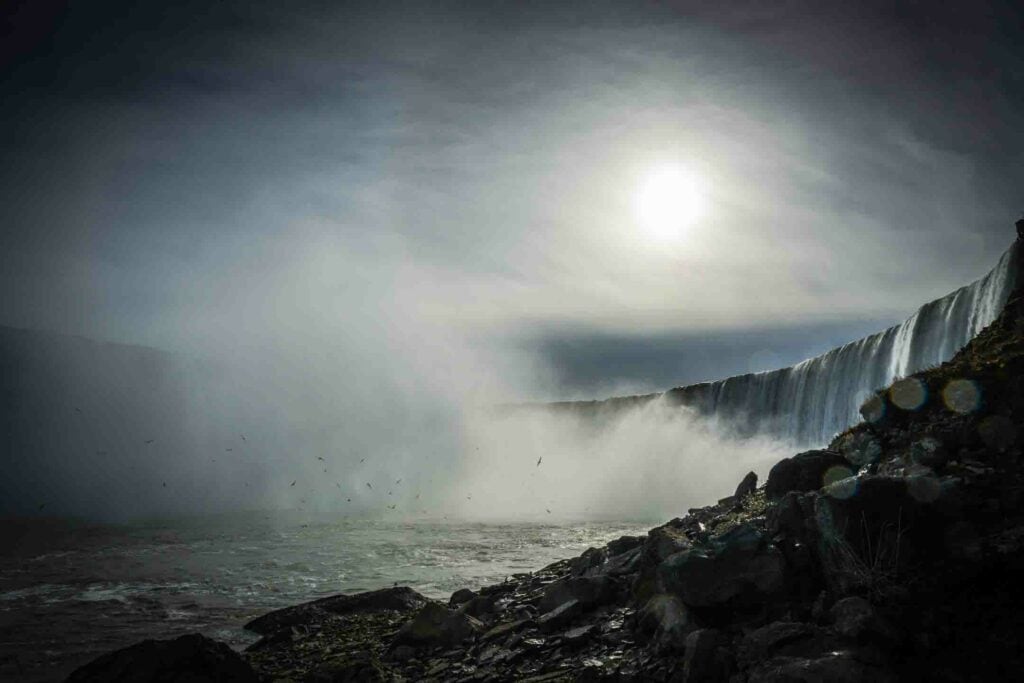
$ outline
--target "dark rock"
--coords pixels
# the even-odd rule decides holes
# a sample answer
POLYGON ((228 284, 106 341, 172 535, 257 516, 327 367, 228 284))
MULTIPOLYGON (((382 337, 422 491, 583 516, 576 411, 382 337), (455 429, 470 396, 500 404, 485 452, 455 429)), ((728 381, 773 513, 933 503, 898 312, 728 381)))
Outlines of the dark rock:
POLYGON ((690 633, 685 640, 685 654, 682 679, 683 683, 710 683, 727 680, 731 668, 727 653, 724 648, 727 642, 722 633, 714 629, 700 629, 690 633))
POLYGON ((878 614, 872 605, 864 597, 853 596, 838 600, 829 612, 834 630, 841 636, 860 642, 868 641, 890 647, 898 645, 902 639, 900 632, 895 626, 878 614))
POLYGON ((607 545, 608 551, 610 555, 619 555, 626 552, 643 545, 646 539, 646 536, 624 536, 609 542, 607 545))
POLYGON ((422 646, 454 646, 484 630, 483 624, 473 617, 456 611, 452 611, 437 602, 429 602, 409 621, 396 634, 393 646, 403 645, 422 646))
POLYGON ((288 627, 313 622, 330 615, 338 615, 386 610, 401 611, 410 611, 418 609, 428 602, 426 598, 409 587, 395 587, 350 595, 337 595, 270 612, 247 623, 243 628, 263 635, 288 627))
POLYGON ((769 473, 765 488, 766 496, 771 500, 776 500, 791 491, 812 491, 821 488, 825 482, 825 474, 833 467, 849 467, 847 460, 837 452, 824 450, 812 450, 784 459, 773 466, 769 473))
POLYGON ((608 551, 604 548, 589 548, 578 557, 570 561, 570 573, 574 576, 580 576, 591 570, 599 567, 604 563, 608 556, 608 551))
POLYGON ((554 582, 545 588, 543 595, 538 604, 538 609, 542 612, 548 612, 560 605, 570 600, 577 600, 584 609, 608 601, 614 594, 615 587, 612 580, 604 576, 594 577, 573 577, 554 582))
POLYGON ((707 547, 696 547, 671 555, 659 568, 659 577, 667 590, 679 596, 685 604, 691 607, 710 607, 732 602, 755 603, 780 592, 784 585, 784 562, 781 554, 755 527, 745 524, 732 529, 707 547))
POLYGON ((849 463, 858 468, 875 463, 879 460, 882 454, 882 445, 875 435, 867 431, 860 430, 846 433, 839 438, 835 448, 849 463))
POLYGON ((68 683, 157 683, 191 683, 218 682, 257 683, 257 677, 248 663, 237 653, 228 646, 198 634, 190 634, 171 640, 146 640, 126 648, 103 655, 73 672, 67 679, 68 683))
POLYGON ((521 619, 517 620, 496 625, 481 636, 481 641, 488 641, 501 638, 511 634, 533 623, 533 619, 521 619))
POLYGON ((470 589, 465 588, 455 591, 451 596, 449 602, 450 607, 455 608, 463 604, 476 597, 477 597, 477 593, 470 589))
POLYGON ((495 602, 494 597, 479 595, 463 603, 458 609, 459 612, 480 619, 493 612, 495 602))
POLYGON ((686 637, 696 626, 686 606, 675 595, 661 594, 651 598, 637 614, 637 629, 643 635, 647 636, 658 652, 682 652, 686 637))
POLYGON ((748 633, 740 642, 737 648, 737 662, 743 667, 765 660, 777 655, 805 655, 815 651, 817 629, 807 624, 796 622, 775 622, 748 633))
POLYGON ((780 657, 764 664, 751 671, 747 679, 748 683, 894 683, 899 679, 889 669, 861 662, 851 652, 833 651, 816 658, 780 657))
POLYGON ((756 473, 751 470, 743 479, 738 486, 734 494, 734 498, 738 501, 742 499, 756 490, 758 481, 758 477, 756 473))
POLYGON ((552 610, 541 615, 536 621, 537 625, 541 630, 550 632, 567 625, 585 610, 579 601, 575 599, 571 599, 552 610))
POLYGON ((567 630, 562 634, 562 638, 567 642, 574 643, 584 641, 590 638, 595 631, 596 627, 594 624, 587 624, 582 626, 567 630))
POLYGON ((390 679, 379 660, 369 652, 355 651, 344 656, 333 658, 319 665, 310 673, 309 680, 313 683, 334 683, 366 681, 370 683, 382 683, 390 679))

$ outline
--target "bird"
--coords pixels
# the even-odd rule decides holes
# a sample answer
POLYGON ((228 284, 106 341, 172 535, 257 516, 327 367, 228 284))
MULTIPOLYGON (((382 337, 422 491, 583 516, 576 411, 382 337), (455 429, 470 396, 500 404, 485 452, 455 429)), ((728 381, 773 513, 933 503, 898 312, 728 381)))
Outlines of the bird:
POLYGON ((542 460, 542 456, 540 457, 539 457, 537 462, 536 465, 538 468, 541 464, 542 460))
POLYGON ((230 452, 234 450, 231 448, 228 448, 224 449, 228 452, 230 452))
POLYGON ((324 458, 320 456, 317 456, 317 459, 321 461, 324 461, 324 458))
POLYGON ((294 487, 296 483, 297 479, 296 481, 294 481, 289 485, 292 487, 294 487))
POLYGON ((327 469, 325 468, 323 469, 324 473, 327 473, 327 469))
POLYGON ((43 503, 38 506, 38 510, 41 511, 45 508, 46 504, 44 503, 43 503))
POLYGON ((153 443, 156 440, 154 439, 148 439, 150 440, 145 440, 144 443, 149 444, 153 443))
POLYGON ((340 483, 336 483, 336 487, 340 489, 341 487, 340 488, 340 483))
POLYGON ((387 491, 387 495, 392 495, 392 491, 388 490, 390 491, 387 491))
POLYGON ((388 507, 388 509, 393 510, 396 508, 396 505, 394 504, 386 507, 388 507))
POLYGON ((551 514, 551 510, 546 508, 545 508, 547 513, 550 514, 551 514))
POLYGON ((472 498, 471 494, 470 494, 466 496, 467 500, 471 500, 472 498))
POLYGON ((243 442, 247 441, 246 440, 245 436, 242 434, 240 434, 240 436, 243 442))
POLYGON ((361 458, 360 461, 360 463, 364 463, 365 462, 365 458, 361 458))
POLYGON ((76 412, 80 413, 82 412, 80 408, 78 407, 76 407, 74 408, 76 412))
POLYGON ((371 483, 367 482, 366 485, 369 489, 372 489, 372 487, 371 483))
POLYGON ((162 482, 162 487, 166 488, 167 486, 166 482, 162 482))
POLYGON ((347 502, 351 503, 349 502, 351 502, 351 498, 347 498, 347 502))
POLYGON ((415 497, 416 500, 420 499, 420 494, 417 494, 415 497))
POLYGON ((398 479, 397 479, 395 483, 397 484, 401 483, 402 479, 400 478, 398 479))

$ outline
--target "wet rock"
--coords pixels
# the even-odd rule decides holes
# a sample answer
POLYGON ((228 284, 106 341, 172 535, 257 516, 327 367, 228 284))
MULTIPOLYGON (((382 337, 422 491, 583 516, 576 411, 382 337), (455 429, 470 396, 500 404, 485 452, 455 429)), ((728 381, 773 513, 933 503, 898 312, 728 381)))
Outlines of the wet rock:
POLYGON ((171 640, 146 640, 126 648, 103 655, 73 672, 67 679, 68 683, 144 683, 148 682, 173 683, 203 683, 207 682, 256 683, 258 679, 249 664, 227 645, 198 634, 190 634, 171 640))
POLYGON ((864 597, 852 596, 837 601, 829 613, 835 631, 840 635, 859 642, 871 641, 889 647, 897 646, 902 639, 899 630, 887 620, 880 616, 872 605, 864 597))
POLYGON ((760 601, 781 591, 784 584, 784 562, 781 554, 754 526, 743 524, 731 530, 709 545, 696 547, 672 555, 659 566, 659 576, 662 583, 668 591, 679 596, 685 604, 691 607, 719 606, 729 602, 751 603, 760 601))
POLYGON ((631 594, 635 603, 642 605, 655 595, 665 591, 658 576, 657 567, 668 557, 691 547, 692 543, 683 530, 672 526, 666 525, 651 530, 638 555, 637 561, 638 573, 631 586, 631 594))
POLYGON ((451 596, 449 602, 450 607, 455 608, 478 596, 476 592, 467 588, 463 588, 454 592, 451 596))
POLYGON ((314 622, 330 615, 338 615, 388 610, 399 611, 410 611, 421 608, 427 602, 427 598, 408 587, 395 587, 350 595, 337 595, 270 612, 247 623, 243 628, 262 635, 268 634, 283 628, 314 622))
POLYGON ((851 464, 857 468, 863 467, 877 462, 882 454, 882 445, 875 435, 867 431, 860 430, 846 433, 839 438, 835 449, 851 464))
POLYGON ((950 451, 942 442, 935 438, 929 437, 925 437, 911 444, 909 454, 912 463, 934 469, 940 469, 949 461, 952 455, 950 451))
POLYGON ((889 669, 861 662, 851 652, 833 651, 816 658, 780 657, 759 666, 750 672, 747 679, 748 683, 866 683, 895 683, 898 679, 889 669))
POLYGON ((554 582, 545 588, 544 592, 538 604, 538 609, 542 612, 548 612, 560 605, 570 600, 577 600, 583 609, 608 601, 614 594, 615 586, 612 580, 604 576, 595 577, 573 577, 554 582))
POLYGON ((831 467, 849 467, 849 464, 843 456, 836 452, 824 450, 812 450, 784 459, 773 466, 769 473, 765 488, 766 496, 771 500, 777 500, 790 491, 812 491, 821 488, 825 482, 825 476, 831 467))
POLYGON ((742 499, 756 490, 758 481, 757 473, 750 471, 743 479, 738 486, 734 494, 734 498, 738 501, 742 499))
POLYGON ((682 652, 686 637, 696 626, 687 608, 675 595, 661 594, 651 598, 637 614, 637 630, 660 652, 682 652))
POLYGON ((604 548, 589 548, 578 557, 570 561, 570 571, 573 576, 581 576, 591 570, 599 567, 604 563, 608 556, 608 551, 604 548))
POLYGON ((578 643, 589 639, 596 632, 596 626, 593 624, 587 624, 582 626, 567 630, 562 635, 563 640, 570 643, 578 643))
POLYGON ((470 637, 482 632, 484 628, 483 624, 472 616, 448 609, 439 603, 429 602, 409 621, 396 634, 393 646, 405 645, 418 646, 449 646, 456 645, 470 637))
POLYGON ((559 629, 567 625, 584 611, 583 605, 577 599, 571 599, 537 618, 536 623, 540 630, 550 632, 559 629))
POLYGON ((480 619, 485 617, 493 612, 495 600, 490 596, 477 595, 464 603, 458 608, 458 612, 480 619))
POLYGON ((614 555, 618 555, 639 547, 643 545, 646 539, 646 536, 624 536, 609 542, 607 546, 609 554, 614 555))

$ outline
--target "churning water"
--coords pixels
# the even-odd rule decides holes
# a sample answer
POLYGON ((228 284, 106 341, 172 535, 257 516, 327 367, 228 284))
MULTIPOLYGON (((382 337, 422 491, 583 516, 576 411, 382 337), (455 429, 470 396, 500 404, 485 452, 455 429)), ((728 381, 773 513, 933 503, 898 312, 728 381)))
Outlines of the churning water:
POLYGON ((644 533, 655 523, 479 524, 420 521, 407 523, 369 520, 307 521, 302 519, 257 514, 185 522, 113 527, 71 527, 38 522, 12 523, 4 527, 0 560, 0 680, 60 681, 75 667, 104 652, 147 638, 165 638, 197 631, 240 648, 256 639, 241 628, 246 621, 270 610, 337 593, 371 590, 397 584, 410 586, 431 597, 446 599, 455 589, 496 583, 512 573, 531 571, 622 535, 644 533))

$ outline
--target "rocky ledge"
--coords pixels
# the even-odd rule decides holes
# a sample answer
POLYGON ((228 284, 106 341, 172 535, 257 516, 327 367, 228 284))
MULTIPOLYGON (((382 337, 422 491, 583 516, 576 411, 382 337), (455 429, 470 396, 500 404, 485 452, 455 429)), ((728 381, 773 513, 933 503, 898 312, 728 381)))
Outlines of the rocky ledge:
POLYGON ((1018 290, 999 319, 947 364, 899 381, 864 404, 865 422, 838 436, 826 449, 797 454, 773 467, 763 488, 748 474, 735 495, 671 521, 641 537, 624 537, 571 559, 476 590, 458 590, 446 604, 425 598, 407 587, 329 598, 266 614, 247 626, 263 637, 241 656, 195 639, 176 648, 150 641, 106 656, 76 672, 70 680, 451 681, 718 681, 749 682, 1018 680, 1024 678, 1024 620, 1020 611, 1024 562, 1024 482, 1019 433, 1024 413, 1024 298, 1018 290), (169 675, 150 678, 156 657, 169 675))

